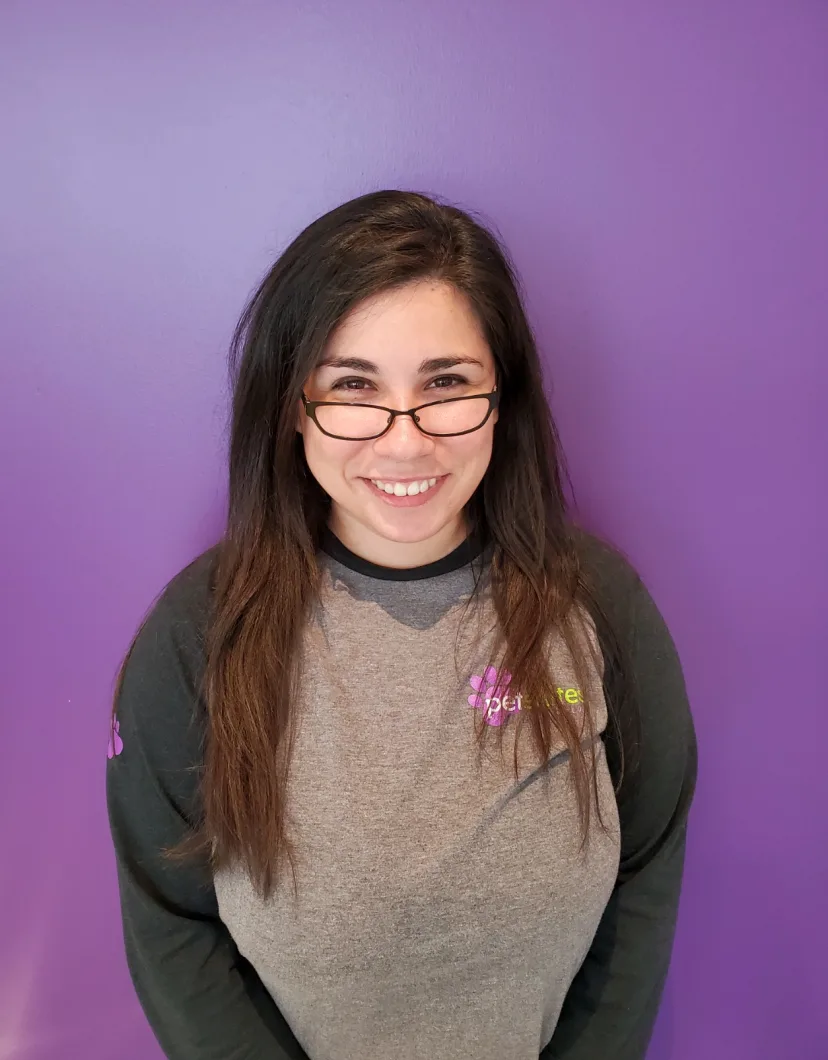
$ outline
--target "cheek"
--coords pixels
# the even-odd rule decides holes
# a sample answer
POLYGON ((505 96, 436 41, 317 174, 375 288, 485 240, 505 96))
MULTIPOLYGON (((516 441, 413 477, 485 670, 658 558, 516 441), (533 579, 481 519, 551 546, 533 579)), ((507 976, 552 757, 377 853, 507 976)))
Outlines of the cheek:
POLYGON ((352 443, 328 438, 319 431, 304 435, 305 455, 310 470, 321 483, 329 482, 347 475, 349 466, 360 451, 361 443, 352 443))
POLYGON ((455 449, 455 458, 459 467, 465 466, 472 472, 481 474, 490 460, 493 442, 493 433, 489 428, 487 427, 473 434, 459 438, 457 442, 462 444, 455 449))

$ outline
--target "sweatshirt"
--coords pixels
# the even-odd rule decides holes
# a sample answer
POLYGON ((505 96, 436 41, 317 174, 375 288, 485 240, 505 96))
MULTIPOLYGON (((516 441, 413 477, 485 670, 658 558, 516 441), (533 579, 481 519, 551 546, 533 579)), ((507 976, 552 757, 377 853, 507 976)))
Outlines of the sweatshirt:
POLYGON ((354 555, 328 529, 321 544, 321 593, 302 637, 297 733, 287 788, 290 832, 298 853, 297 878, 263 901, 240 866, 213 873, 202 864, 169 862, 160 851, 179 842, 199 821, 199 777, 206 716, 200 690, 214 548, 173 577, 152 611, 126 667, 107 756, 107 803, 115 852, 127 963, 140 1003, 165 1055, 173 1060, 536 1060, 643 1060, 669 965, 679 902, 688 814, 696 782, 696 742, 680 661, 665 622, 640 578, 620 554, 583 530, 575 531, 582 559, 599 588, 601 604, 626 640, 636 691, 618 731, 607 723, 618 677, 597 616, 584 612, 586 634, 597 651, 586 690, 578 686, 569 652, 557 633, 547 647, 558 699, 575 713, 592 703, 596 784, 604 829, 593 816, 585 848, 563 741, 541 762, 521 751, 522 771, 516 781, 511 755, 517 713, 529 709, 492 656, 495 627, 487 577, 492 548, 471 537, 438 562, 404 570, 381 567, 354 555), (502 727, 504 753, 475 754, 474 723, 481 716, 486 725, 502 727), (616 795, 621 750, 637 767, 616 795), (482 569, 481 593, 470 619, 462 609, 482 569))

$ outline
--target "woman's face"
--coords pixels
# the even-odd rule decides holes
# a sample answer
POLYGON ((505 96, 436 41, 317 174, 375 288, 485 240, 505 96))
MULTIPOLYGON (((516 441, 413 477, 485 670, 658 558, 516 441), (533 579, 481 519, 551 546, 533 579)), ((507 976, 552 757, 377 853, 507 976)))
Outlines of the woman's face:
MULTIPOLYGON (((332 500, 330 526, 338 538, 355 553, 381 565, 404 568, 431 562, 449 553, 468 533, 462 510, 480 482, 491 458, 496 409, 481 429, 456 437, 430 437, 423 434, 409 417, 397 417, 392 428, 381 438, 363 441, 333 439, 323 434, 306 414, 301 404, 296 428, 303 434, 305 455, 310 471, 332 500), (437 478, 436 486, 401 504, 371 482, 407 485, 437 478)), ((319 365, 306 382, 304 390, 307 399, 374 404, 402 410, 442 398, 490 393, 496 381, 494 358, 465 297, 446 283, 422 280, 399 290, 382 293, 361 303, 342 322, 329 341, 319 365)))

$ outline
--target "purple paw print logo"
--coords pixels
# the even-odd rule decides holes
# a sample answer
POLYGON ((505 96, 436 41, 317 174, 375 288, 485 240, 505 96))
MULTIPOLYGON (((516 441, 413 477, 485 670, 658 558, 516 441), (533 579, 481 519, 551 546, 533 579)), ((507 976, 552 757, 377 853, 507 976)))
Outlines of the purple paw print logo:
POLYGON ((468 696, 469 705, 484 712, 484 719, 487 725, 500 726, 509 714, 520 710, 520 697, 508 694, 508 688, 512 675, 506 670, 500 675, 495 667, 488 666, 482 676, 472 675, 469 679, 469 683, 474 690, 474 694, 468 696))
POLYGON ((110 732, 106 758, 111 759, 122 752, 124 747, 122 739, 119 734, 120 724, 118 720, 114 719, 110 726, 110 732))

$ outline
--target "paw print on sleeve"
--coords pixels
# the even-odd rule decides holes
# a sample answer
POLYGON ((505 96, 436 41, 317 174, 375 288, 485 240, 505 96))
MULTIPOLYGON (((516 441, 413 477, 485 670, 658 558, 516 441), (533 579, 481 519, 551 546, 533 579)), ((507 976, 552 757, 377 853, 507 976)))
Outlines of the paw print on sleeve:
POLYGON ((120 724, 116 717, 110 724, 110 731, 107 752, 107 758, 110 759, 122 753, 124 745, 120 733, 120 724))

